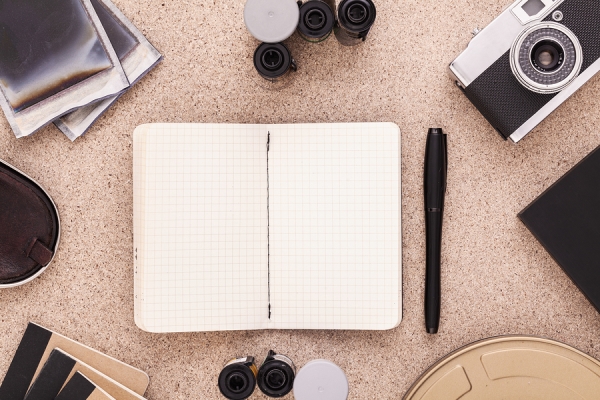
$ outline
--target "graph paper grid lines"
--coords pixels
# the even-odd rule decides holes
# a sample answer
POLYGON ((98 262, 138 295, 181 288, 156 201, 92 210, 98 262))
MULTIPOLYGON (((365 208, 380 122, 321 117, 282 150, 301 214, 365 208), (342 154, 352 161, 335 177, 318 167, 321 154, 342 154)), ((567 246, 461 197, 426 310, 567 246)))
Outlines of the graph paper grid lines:
POLYGON ((400 173, 399 130, 394 124, 296 124, 271 126, 270 161, 270 208, 271 300, 272 314, 270 327, 281 329, 389 329, 398 325, 401 311, 400 293, 400 173))
POLYGON ((134 134, 134 254, 135 320, 140 328, 153 332, 169 332, 268 329, 391 329, 399 323, 402 309, 401 276, 400 134, 397 126, 390 123, 362 123, 358 124, 299 124, 277 125, 203 124, 149 124, 138 127, 134 134), (270 132, 269 173, 267 177, 267 136, 270 132), (267 210, 267 178, 269 186, 269 206, 267 210), (270 300, 271 318, 267 315, 270 300))
POLYGON ((134 163, 145 163, 145 175, 133 177, 144 182, 145 192, 133 194, 137 200, 142 195, 145 199, 144 209, 135 209, 135 220, 144 224, 143 231, 134 239, 136 243, 144 242, 144 253, 137 256, 144 258, 142 276, 135 280, 138 291, 144 298, 139 298, 138 317, 146 330, 159 332, 255 329, 267 320, 266 224, 266 131, 259 126, 239 125, 155 124, 145 126, 145 154, 135 153, 134 163))

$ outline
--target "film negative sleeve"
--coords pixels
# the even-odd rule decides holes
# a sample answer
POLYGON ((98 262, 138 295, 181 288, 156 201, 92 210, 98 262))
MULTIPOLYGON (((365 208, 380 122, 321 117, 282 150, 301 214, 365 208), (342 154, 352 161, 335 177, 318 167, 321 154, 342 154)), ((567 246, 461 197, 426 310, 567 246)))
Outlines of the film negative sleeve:
MULTIPOLYGON (((162 60, 162 56, 158 51, 120 10, 109 0, 90 0, 111 42, 122 65, 128 80, 132 86, 143 77, 162 60)), ((54 121, 55 125, 72 141, 84 134, 98 118, 113 105, 120 96, 119 94, 80 108, 54 121)))
POLYGON ((33 323, 29 323, 27 328, 0 387, 0 400, 23 400, 29 387, 41 370, 45 362, 49 357, 53 349, 58 347, 102 373, 118 381, 139 395, 143 395, 148 387, 149 379, 146 373, 100 352, 33 323))
POLYGON ((56 400, 114 400, 114 397, 111 396, 80 372, 76 372, 63 388, 55 399, 56 400))
POLYGON ((17 138, 29 135, 61 116, 75 109, 116 94, 129 86, 129 82, 113 47, 89 0, 49 0, 42 2, 35 0, 5 0, 0 18, 2 37, 0 41, 0 104, 17 138))

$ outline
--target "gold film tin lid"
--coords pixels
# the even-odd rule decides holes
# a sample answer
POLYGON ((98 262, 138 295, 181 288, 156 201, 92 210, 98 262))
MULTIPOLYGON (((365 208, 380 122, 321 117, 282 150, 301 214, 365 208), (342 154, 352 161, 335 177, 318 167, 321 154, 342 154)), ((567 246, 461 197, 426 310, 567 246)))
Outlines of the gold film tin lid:
POLYGON ((459 349, 440 360, 432 366, 416 381, 403 398, 405 400, 478 400, 482 399, 491 400, 509 399, 514 400, 572 400, 576 399, 589 400, 600 398, 600 362, 571 346, 549 339, 525 336, 502 336, 479 341, 459 349))

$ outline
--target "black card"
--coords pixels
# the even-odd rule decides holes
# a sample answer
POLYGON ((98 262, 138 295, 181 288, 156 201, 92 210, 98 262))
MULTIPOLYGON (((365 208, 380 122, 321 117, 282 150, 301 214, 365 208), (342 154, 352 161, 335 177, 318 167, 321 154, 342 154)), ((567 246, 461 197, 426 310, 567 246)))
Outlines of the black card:
POLYGON ((54 400, 71 375, 77 362, 67 355, 55 349, 51 354, 43 368, 26 395, 24 400, 54 400))
POLYGON ((600 313, 600 146, 574 167, 521 212, 518 216, 600 313))

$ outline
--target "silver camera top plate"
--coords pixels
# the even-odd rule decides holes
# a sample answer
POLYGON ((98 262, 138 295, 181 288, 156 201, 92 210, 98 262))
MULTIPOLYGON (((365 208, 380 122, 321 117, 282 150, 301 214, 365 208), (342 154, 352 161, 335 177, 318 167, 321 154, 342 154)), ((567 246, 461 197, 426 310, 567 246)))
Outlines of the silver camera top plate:
POLYGON ((476 34, 468 45, 467 50, 460 54, 450 65, 450 70, 461 86, 466 87, 512 47, 515 40, 521 34, 525 28, 542 20, 565 0, 517 0, 487 26, 476 34), (527 13, 532 13, 538 11, 531 16, 527 13))
POLYGON ((518 19, 519 19, 522 25, 526 25, 531 22, 539 20, 548 15, 552 9, 562 2, 562 0, 519 0, 509 8, 512 14, 518 19))

